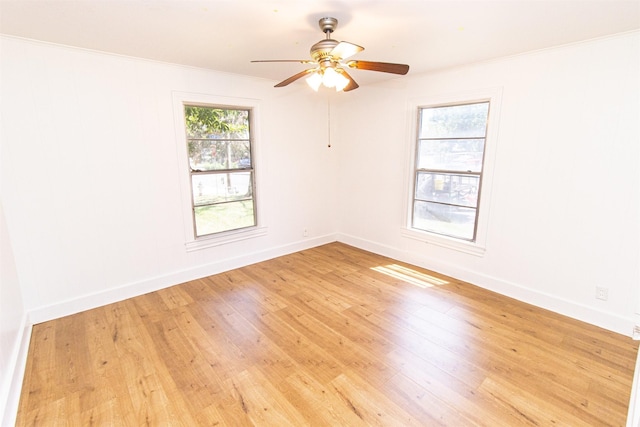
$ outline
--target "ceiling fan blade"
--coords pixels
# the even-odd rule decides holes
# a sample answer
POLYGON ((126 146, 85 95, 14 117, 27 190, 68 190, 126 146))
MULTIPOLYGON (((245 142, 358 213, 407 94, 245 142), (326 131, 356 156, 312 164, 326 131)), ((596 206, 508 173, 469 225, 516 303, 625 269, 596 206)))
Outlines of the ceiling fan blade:
POLYGON ((251 63, 274 63, 293 62, 307 64, 311 63, 315 63, 314 61, 310 60, 252 60, 251 63))
POLYGON ((344 75, 349 81, 349 83, 343 88, 342 92, 347 92, 358 88, 359 86, 351 76, 344 69, 340 68, 336 70, 344 75))
POLYGON ((409 65, 404 64, 400 64, 380 62, 365 61, 351 60, 345 64, 351 68, 374 71, 385 72, 389 73, 405 75, 409 70, 409 65))
POLYGON ((341 59, 345 59, 354 55, 364 50, 364 48, 358 45, 345 41, 341 41, 331 50, 330 55, 334 58, 341 59))
POLYGON ((275 85, 274 87, 283 87, 301 78, 310 73, 315 71, 317 69, 311 68, 313 69, 308 69, 298 73, 294 75, 275 85))

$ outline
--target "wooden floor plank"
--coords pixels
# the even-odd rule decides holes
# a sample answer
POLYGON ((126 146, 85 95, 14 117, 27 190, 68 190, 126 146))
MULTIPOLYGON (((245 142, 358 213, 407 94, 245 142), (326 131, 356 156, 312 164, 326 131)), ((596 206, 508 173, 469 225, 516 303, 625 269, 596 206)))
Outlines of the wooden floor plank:
POLYGON ((326 426, 357 426, 364 425, 363 421, 347 406, 344 403, 336 394, 331 392, 329 386, 320 383, 310 376, 306 375, 302 370, 298 370, 288 377, 285 382, 279 384, 279 390, 303 415, 309 425, 326 426))
POLYGON ((34 326, 31 339, 17 421, 18 426, 36 425, 299 426, 518 426, 566 425, 575 426, 624 426, 638 347, 637 341, 517 301, 443 275, 339 243, 332 243, 171 287, 134 298, 34 326))

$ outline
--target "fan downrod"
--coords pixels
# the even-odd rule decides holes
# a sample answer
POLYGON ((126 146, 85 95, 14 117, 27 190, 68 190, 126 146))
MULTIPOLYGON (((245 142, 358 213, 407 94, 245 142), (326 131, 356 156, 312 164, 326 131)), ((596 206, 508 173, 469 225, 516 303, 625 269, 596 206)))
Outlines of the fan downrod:
POLYGON ((339 42, 330 38, 331 33, 337 28, 338 20, 332 17, 324 17, 319 20, 319 28, 326 34, 326 38, 318 42, 311 47, 310 52, 311 57, 323 68, 327 66, 331 66, 333 62, 330 53, 338 44, 339 42))

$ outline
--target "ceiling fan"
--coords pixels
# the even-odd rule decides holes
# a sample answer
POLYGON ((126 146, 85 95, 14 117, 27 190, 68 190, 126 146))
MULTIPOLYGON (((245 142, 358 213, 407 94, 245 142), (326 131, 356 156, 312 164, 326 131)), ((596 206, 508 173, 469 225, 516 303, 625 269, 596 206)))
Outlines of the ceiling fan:
POLYGON ((360 87, 345 69, 349 68, 405 75, 409 70, 409 66, 404 64, 355 60, 344 61, 364 49, 363 47, 344 41, 339 42, 330 38, 331 33, 337 28, 338 20, 332 17, 324 17, 319 20, 319 27, 326 34, 326 38, 313 45, 310 50, 311 60, 255 60, 250 62, 295 62, 305 64, 315 64, 315 66, 300 72, 275 85, 275 87, 283 87, 303 77, 307 77, 306 81, 316 92, 321 84, 327 87, 333 87, 338 91, 350 91, 360 87))

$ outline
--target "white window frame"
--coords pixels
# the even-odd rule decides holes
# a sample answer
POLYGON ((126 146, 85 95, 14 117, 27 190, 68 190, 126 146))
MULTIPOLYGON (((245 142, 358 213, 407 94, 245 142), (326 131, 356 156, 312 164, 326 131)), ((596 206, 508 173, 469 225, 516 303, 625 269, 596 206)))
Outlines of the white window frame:
POLYGON ((177 149, 178 165, 182 207, 185 242, 186 251, 193 251, 258 237, 266 235, 267 231, 263 209, 264 203, 260 203, 262 182, 259 142, 260 104, 259 100, 247 98, 222 97, 208 94, 181 92, 173 92, 174 123, 177 149), (191 175, 188 167, 189 165, 187 138, 185 124, 185 109, 186 105, 195 105, 234 109, 251 109, 251 147, 252 163, 254 171, 254 185, 253 193, 256 222, 255 226, 222 232, 214 234, 196 237, 192 202, 191 175))
POLYGON ((409 101, 408 110, 412 114, 408 134, 410 135, 408 149, 406 192, 403 226, 401 230, 402 236, 408 238, 478 256, 483 256, 486 251, 486 247, 496 155, 497 151, 499 122, 502 92, 501 87, 482 90, 461 92, 456 94, 445 94, 422 98, 415 98, 409 101), (489 101, 489 113, 485 143, 483 168, 482 173, 482 187, 477 210, 477 224, 475 241, 471 241, 420 230, 412 228, 413 203, 415 191, 416 158, 418 138, 419 116, 419 109, 447 105, 455 105, 475 103, 489 101))

